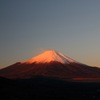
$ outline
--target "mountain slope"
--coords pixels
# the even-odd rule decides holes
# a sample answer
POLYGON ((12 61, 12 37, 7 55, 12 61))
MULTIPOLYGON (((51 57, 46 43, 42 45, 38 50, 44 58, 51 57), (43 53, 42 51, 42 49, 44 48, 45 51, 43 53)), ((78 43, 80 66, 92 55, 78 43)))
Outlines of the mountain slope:
POLYGON ((100 68, 88 66, 77 62, 77 61, 70 59, 72 58, 67 57, 60 53, 55 51, 49 51, 51 50, 47 51, 31 59, 24 62, 20 62, 12 65, 0 70, 0 76, 3 77, 9 78, 12 79, 19 79, 17 78, 23 79, 32 78, 36 76, 40 76, 56 78, 60 79, 69 80, 85 79, 93 79, 95 78, 100 79, 100 68))

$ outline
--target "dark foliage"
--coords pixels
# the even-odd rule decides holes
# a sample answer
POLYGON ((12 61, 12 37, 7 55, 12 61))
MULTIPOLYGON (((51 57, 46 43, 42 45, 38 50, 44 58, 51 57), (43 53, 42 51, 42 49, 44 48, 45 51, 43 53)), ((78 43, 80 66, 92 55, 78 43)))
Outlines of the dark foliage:
POLYGON ((24 80, 19 79, 15 80, 11 80, 3 78, 0 78, 0 98, 4 98, 1 100, 100 100, 100 83, 98 82, 72 82, 59 80, 50 78, 40 77, 35 77, 31 79, 22 79, 24 80))

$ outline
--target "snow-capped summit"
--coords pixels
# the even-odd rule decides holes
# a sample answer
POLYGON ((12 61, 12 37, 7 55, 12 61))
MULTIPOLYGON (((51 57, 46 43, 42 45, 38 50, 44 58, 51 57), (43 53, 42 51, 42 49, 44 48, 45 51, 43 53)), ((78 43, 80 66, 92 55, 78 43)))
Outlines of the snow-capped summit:
POLYGON ((26 61, 23 63, 34 63, 32 62, 40 63, 47 63, 53 61, 55 61, 65 64, 67 63, 68 65, 68 63, 77 62, 72 59, 66 56, 61 53, 54 50, 48 50, 46 51, 41 54, 26 61))

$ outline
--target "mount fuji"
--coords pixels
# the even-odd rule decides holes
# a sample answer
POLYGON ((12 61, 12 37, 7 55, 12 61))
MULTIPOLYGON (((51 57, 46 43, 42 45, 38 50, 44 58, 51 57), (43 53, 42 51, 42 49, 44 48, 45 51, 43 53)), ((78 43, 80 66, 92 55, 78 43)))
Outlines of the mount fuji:
POLYGON ((76 80, 74 81, 79 80, 100 80, 100 68, 96 67, 89 66, 78 62, 68 57, 61 53, 54 50, 48 50, 44 52, 37 56, 23 62, 19 62, 2 69, 0 69, 0 77, 3 77, 11 79, 28 79, 33 78, 37 76, 49 77, 65 80, 76 80))

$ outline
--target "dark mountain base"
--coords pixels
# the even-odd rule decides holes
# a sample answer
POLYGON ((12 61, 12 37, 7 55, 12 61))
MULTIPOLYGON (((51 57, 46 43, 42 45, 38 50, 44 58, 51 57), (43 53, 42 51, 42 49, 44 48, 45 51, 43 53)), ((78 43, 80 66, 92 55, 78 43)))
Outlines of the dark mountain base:
POLYGON ((65 81, 57 80, 50 78, 38 77, 36 77, 32 79, 18 80, 11 80, 3 78, 0 78, 0 98, 2 98, 2 100, 100 100, 100 83, 98 82, 69 82, 65 81))

